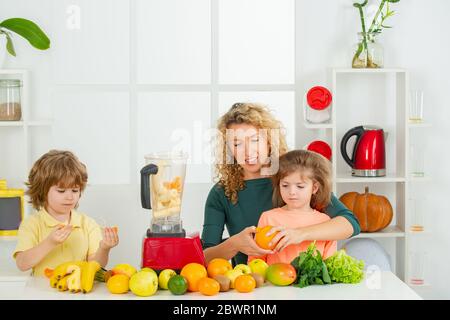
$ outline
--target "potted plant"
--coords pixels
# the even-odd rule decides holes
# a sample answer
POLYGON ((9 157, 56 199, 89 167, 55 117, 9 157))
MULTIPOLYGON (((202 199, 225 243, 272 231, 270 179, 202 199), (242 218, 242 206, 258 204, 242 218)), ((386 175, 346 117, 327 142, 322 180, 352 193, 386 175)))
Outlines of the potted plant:
POLYGON ((396 3, 401 0, 381 0, 378 8, 368 29, 366 26, 366 21, 363 9, 367 4, 369 0, 365 0, 361 3, 353 3, 353 6, 358 9, 361 23, 362 31, 358 33, 359 38, 353 54, 352 65, 353 68, 379 68, 383 67, 383 48, 376 42, 376 36, 381 33, 383 28, 392 28, 384 24, 386 19, 394 15, 394 11, 391 11, 389 7, 389 3, 396 3), (386 4, 386 10, 383 12, 385 6, 386 4))
POLYGON ((50 46, 50 41, 46 34, 44 33, 38 25, 31 21, 23 18, 12 18, 4 20, 0 24, 0 67, 2 67, 7 51, 11 56, 16 56, 16 54, 13 43, 12 38, 12 32, 17 34, 21 36, 27 40, 31 45, 37 49, 44 50, 48 49, 50 46))

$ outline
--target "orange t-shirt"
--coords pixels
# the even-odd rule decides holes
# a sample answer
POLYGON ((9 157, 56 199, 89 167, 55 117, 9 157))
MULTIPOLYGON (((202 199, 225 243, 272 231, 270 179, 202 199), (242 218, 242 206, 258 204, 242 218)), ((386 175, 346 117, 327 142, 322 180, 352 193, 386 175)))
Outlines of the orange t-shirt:
MULTIPOLYGON (((269 211, 264 212, 261 216, 258 223, 258 227, 271 226, 285 226, 289 228, 296 228, 309 226, 322 223, 331 220, 329 216, 316 210, 312 213, 304 213, 296 211, 291 211, 281 208, 276 208, 269 211)), ((278 253, 266 255, 261 257, 249 256, 248 261, 258 258, 265 260, 269 265, 275 263, 283 262, 284 263, 289 263, 302 252, 306 251, 308 247, 313 241, 304 241, 299 244, 291 244, 278 253)), ((316 241, 316 247, 321 253, 324 260, 335 253, 337 249, 337 241, 316 241)))

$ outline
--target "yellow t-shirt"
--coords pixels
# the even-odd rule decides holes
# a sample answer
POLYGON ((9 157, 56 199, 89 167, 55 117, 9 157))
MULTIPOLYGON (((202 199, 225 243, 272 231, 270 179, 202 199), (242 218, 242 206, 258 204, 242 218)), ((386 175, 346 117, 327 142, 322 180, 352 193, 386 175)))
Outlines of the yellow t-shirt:
MULTIPOLYGON (((70 223, 73 227, 71 234, 63 243, 58 245, 33 268, 33 275, 38 276, 43 276, 45 268, 54 268, 64 262, 86 260, 91 254, 95 254, 98 249, 102 237, 100 228, 95 220, 72 209, 70 223)), ((34 247, 40 243, 59 225, 68 223, 67 221, 63 223, 57 220, 48 213, 45 209, 41 209, 23 221, 20 226, 18 232, 18 242, 12 257, 16 258, 18 252, 25 251, 34 247)))

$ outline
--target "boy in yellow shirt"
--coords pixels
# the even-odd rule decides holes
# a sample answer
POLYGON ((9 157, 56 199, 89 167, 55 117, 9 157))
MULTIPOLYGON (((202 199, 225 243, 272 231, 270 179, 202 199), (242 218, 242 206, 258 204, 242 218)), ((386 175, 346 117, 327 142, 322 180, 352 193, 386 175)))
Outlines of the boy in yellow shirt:
POLYGON ((117 229, 107 227, 102 230, 94 220, 86 215, 75 210, 78 206, 79 199, 86 186, 88 177, 85 165, 70 151, 51 150, 36 161, 29 174, 27 185, 28 187, 27 193, 33 206, 37 211, 21 223, 18 233, 18 243, 13 254, 18 267, 22 272, 33 268, 33 275, 42 276, 46 268, 54 268, 64 262, 97 260, 103 267, 107 265, 110 249, 116 246, 119 242, 117 229))

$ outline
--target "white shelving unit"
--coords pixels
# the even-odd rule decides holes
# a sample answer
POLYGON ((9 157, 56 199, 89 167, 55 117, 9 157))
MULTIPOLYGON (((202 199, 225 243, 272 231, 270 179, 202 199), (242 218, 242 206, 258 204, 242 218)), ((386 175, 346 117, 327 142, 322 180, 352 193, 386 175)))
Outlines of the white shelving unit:
MULTIPOLYGON (((29 171, 32 165, 31 152, 32 128, 39 127, 51 127, 53 121, 49 120, 37 120, 31 118, 31 102, 29 98, 30 88, 29 74, 28 70, 22 69, 0 69, 0 79, 20 79, 22 83, 21 92, 21 101, 22 121, 0 121, 0 149, 10 156, 4 157, 3 160, 9 159, 7 163, 0 162, 0 178, 7 179, 8 187, 15 188, 23 188, 25 191, 25 182, 29 171), (7 139, 11 139, 12 143, 8 143, 7 139), (11 156, 16 154, 17 157, 11 156), (18 134, 22 137, 17 137, 18 134)), ((24 215, 27 216, 30 211, 30 207, 26 204, 24 215)))
POLYGON ((407 164, 409 143, 407 111, 407 95, 409 91, 409 80, 407 71, 400 68, 366 69, 338 68, 331 70, 331 78, 333 97, 333 109, 334 129, 332 134, 333 148, 335 156, 333 163, 335 178, 334 190, 339 197, 345 192, 345 184, 352 184, 356 191, 361 192, 366 185, 372 185, 376 184, 379 189, 392 190, 389 195, 382 192, 375 192, 387 196, 394 208, 394 217, 390 226, 378 232, 370 233, 362 232, 357 238, 370 238, 388 241, 394 249, 391 255, 393 271, 405 282, 408 277, 408 254, 409 234, 406 230, 408 225, 408 162, 407 164), (343 134, 352 127, 346 118, 346 112, 353 112, 361 116, 363 122, 353 125, 376 125, 383 128, 390 136, 386 142, 386 151, 387 173, 385 177, 368 178, 351 176, 350 168, 345 163, 340 153, 340 143, 343 134), (367 98, 355 107, 346 108, 345 103, 353 103, 347 97, 353 93, 348 90, 354 85, 358 85, 361 80, 367 81, 367 98), (391 110, 380 105, 377 111, 370 100, 378 99, 377 95, 385 95, 385 99, 380 99, 382 105, 390 103, 391 110), (347 82, 347 87, 341 90, 340 80, 347 82), (378 86, 379 90, 374 89, 373 96, 370 87, 372 87, 378 86), (384 87, 378 82, 385 82, 384 87))
POLYGON ((325 130, 325 135, 331 137, 331 145, 333 157, 333 189, 337 197, 350 190, 362 192, 366 184, 384 191, 378 193, 388 197, 394 209, 394 218, 390 226, 378 232, 370 233, 361 233, 355 238, 371 238, 389 242, 391 250, 393 249, 392 266, 397 276, 414 288, 431 286, 425 280, 423 284, 413 284, 409 281, 411 277, 410 254, 411 239, 427 235, 430 231, 410 231, 411 221, 409 203, 410 184, 430 181, 429 177, 414 177, 410 175, 409 162, 410 130, 420 130, 431 127, 431 123, 410 123, 408 117, 409 76, 407 70, 399 68, 367 69, 332 68, 329 73, 333 99, 331 113, 331 123, 314 125, 304 124, 307 129, 325 130), (340 153, 340 142, 344 133, 356 125, 377 125, 390 132, 391 138, 386 142, 387 162, 387 173, 385 177, 368 178, 352 176, 350 169, 343 159, 340 153), (366 95, 366 100, 355 101, 350 98, 357 91, 355 95, 360 97, 366 95), (383 98, 371 96, 371 85, 376 87, 374 95, 380 94, 383 98), (370 100, 378 98, 378 105, 370 100), (361 80, 366 83, 366 87, 360 85, 361 80), (363 122, 351 123, 356 119, 363 122), (341 81, 347 85, 341 86, 341 81))
POLYGON ((370 233, 361 233, 355 238, 374 238, 389 244, 390 250, 394 252, 391 256, 393 271, 405 282, 408 277, 408 251, 409 237, 415 235, 408 233, 408 189, 410 181, 408 166, 409 129, 415 127, 422 127, 422 124, 408 124, 407 108, 409 85, 408 73, 405 69, 397 68, 369 69, 331 68, 328 74, 329 87, 333 95, 330 123, 320 124, 309 124, 304 121, 304 128, 315 130, 328 139, 332 148, 333 184, 333 191, 338 197, 349 190, 363 192, 366 185, 379 189, 388 190, 390 194, 376 193, 387 196, 394 208, 394 218, 390 226, 378 232, 370 233), (368 178, 351 176, 351 169, 344 161, 340 151, 340 142, 344 133, 348 130, 359 125, 377 125, 390 132, 391 138, 387 142, 387 175, 383 177, 368 178), (383 97, 377 97, 380 105, 375 105, 370 96, 372 85, 376 87, 375 92, 383 97), (352 95, 360 97, 367 93, 366 100, 358 101, 351 100, 352 95), (365 88, 361 83, 366 84, 365 88))

